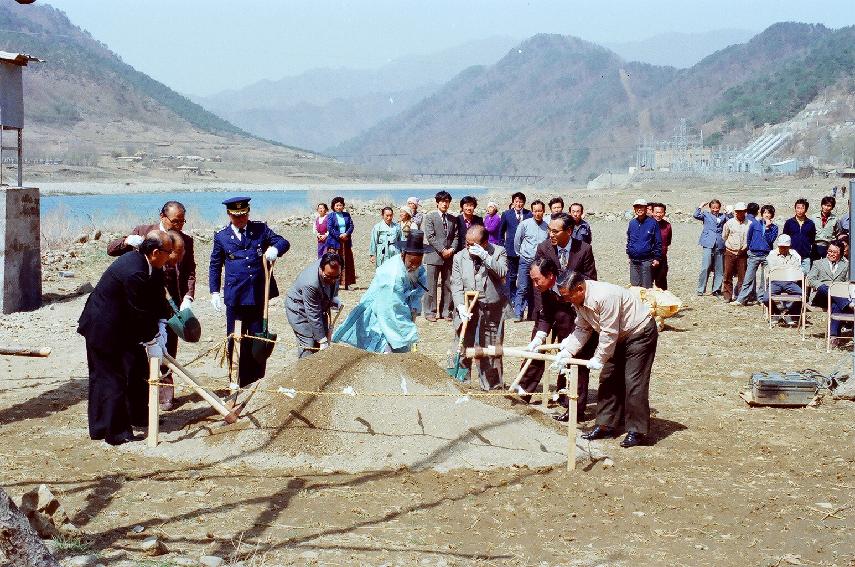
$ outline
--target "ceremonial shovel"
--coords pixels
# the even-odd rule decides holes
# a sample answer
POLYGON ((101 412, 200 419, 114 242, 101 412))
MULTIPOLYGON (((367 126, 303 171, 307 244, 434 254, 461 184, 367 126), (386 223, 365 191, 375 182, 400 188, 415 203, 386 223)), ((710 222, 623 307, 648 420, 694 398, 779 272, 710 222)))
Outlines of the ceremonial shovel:
MULTIPOLYGON (((468 368, 461 368, 460 362, 462 354, 466 331, 469 320, 463 318, 461 327, 460 336, 455 356, 455 361, 454 366, 447 367, 447 373, 456 380, 461 382, 464 381, 466 376, 469 372, 468 368)), ((464 305, 468 313, 471 315, 478 298, 479 291, 468 291, 464 293, 464 305)))
POLYGON ((270 289, 272 277, 273 264, 268 265, 268 261, 263 258, 263 264, 265 275, 265 285, 264 306, 261 332, 252 335, 265 340, 252 340, 250 352, 253 357, 258 363, 263 364, 271 356, 278 335, 268 332, 268 313, 270 289))

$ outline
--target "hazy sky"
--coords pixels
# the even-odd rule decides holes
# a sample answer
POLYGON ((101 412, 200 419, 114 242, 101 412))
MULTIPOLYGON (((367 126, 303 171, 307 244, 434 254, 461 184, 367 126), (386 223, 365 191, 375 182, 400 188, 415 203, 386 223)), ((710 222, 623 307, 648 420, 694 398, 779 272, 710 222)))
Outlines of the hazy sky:
POLYGON ((203 95, 241 86, 266 78, 276 79, 318 67, 372 68, 404 55, 429 53, 476 39, 502 35, 523 39, 540 32, 567 34, 598 42, 619 42, 635 40, 670 31, 699 32, 730 28, 759 31, 777 21, 818 22, 836 28, 855 24, 852 0, 719 0, 714 2, 703 0, 529 0, 266 0, 41 0, 65 11, 73 23, 89 31, 130 64, 180 92, 203 95))

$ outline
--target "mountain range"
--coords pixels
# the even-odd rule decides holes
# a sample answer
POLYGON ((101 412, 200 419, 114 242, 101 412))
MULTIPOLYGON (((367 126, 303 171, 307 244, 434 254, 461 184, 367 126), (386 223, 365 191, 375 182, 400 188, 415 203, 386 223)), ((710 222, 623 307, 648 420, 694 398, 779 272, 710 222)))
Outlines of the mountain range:
POLYGON ((470 67, 422 102, 332 150, 334 155, 376 168, 406 171, 440 171, 539 174, 579 178, 608 167, 623 167, 634 161, 634 147, 642 137, 669 138, 683 117, 719 142, 743 143, 765 121, 777 122, 795 116, 815 95, 848 79, 855 69, 855 27, 833 30, 817 24, 781 23, 771 26, 747 42, 720 49, 686 70, 629 61, 603 47, 568 36, 541 34, 528 39, 493 65, 470 67))

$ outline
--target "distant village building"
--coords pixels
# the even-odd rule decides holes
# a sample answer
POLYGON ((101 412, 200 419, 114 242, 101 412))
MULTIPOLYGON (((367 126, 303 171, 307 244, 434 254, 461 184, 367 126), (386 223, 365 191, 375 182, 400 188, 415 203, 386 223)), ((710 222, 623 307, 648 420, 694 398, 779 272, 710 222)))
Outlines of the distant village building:
POLYGON ((770 164, 771 173, 785 175, 794 175, 799 171, 800 165, 799 159, 794 158, 793 158, 770 164))

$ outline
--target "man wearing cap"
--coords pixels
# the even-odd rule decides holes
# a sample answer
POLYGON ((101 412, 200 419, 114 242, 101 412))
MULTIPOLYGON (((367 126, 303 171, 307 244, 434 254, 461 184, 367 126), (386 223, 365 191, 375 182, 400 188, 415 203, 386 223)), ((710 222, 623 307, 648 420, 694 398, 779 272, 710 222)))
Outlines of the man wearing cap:
MULTIPOLYGON (((289 242, 269 228, 265 222, 249 221, 249 197, 235 197, 223 201, 231 222, 214 235, 213 247, 210 260, 209 283, 212 304, 218 312, 225 308, 227 320, 227 336, 234 332, 234 320, 242 320, 242 336, 261 333, 264 302, 265 282, 263 261, 273 262, 289 250, 289 242), (224 268, 224 285, 221 289, 224 268)), ((239 363, 239 385, 243 387, 263 377, 266 365, 257 361, 251 356, 241 356, 239 363)), ((275 280, 271 274, 269 298, 278 297, 278 289, 275 280)))
POLYGON ((377 269, 371 284, 356 307, 352 310, 345 321, 333 333, 331 342, 342 342, 361 349, 377 353, 408 352, 419 339, 419 333, 414 321, 420 309, 422 297, 427 290, 426 270, 422 264, 424 253, 424 234, 412 230, 402 247, 402 253, 390 259, 377 269))
MULTIPOLYGON (((798 253, 791 249, 791 236, 782 233, 777 239, 777 251, 770 253, 767 259, 768 263, 769 276, 774 268, 787 266, 802 269, 802 259, 798 253)), ((773 302, 772 307, 773 314, 783 311, 787 316, 783 319, 787 325, 794 326, 798 325, 798 317, 801 306, 795 306, 796 301, 782 302, 773 302)), ((781 281, 771 280, 770 287, 771 295, 783 294, 800 295, 802 291, 800 286, 792 281, 781 281)))
POLYGON ((413 197, 409 197, 407 201, 407 206, 410 210, 410 217, 411 229, 421 230, 424 214, 418 211, 420 204, 420 199, 413 197))
POLYGON ((627 239, 626 252, 629 259, 630 271, 630 282, 632 286, 639 286, 650 289, 653 285, 653 268, 658 265, 662 255, 662 246, 661 233, 658 223, 651 217, 647 215, 647 201, 643 199, 637 199, 633 204, 635 217, 630 220, 627 231, 627 239))
POLYGON ((725 222, 722 232, 722 236, 725 244, 724 263, 724 279, 722 289, 723 298, 726 303, 736 299, 742 288, 747 266, 747 252, 748 248, 747 235, 750 224, 747 218, 746 205, 742 202, 737 202, 734 206, 734 217, 725 222), (736 277, 736 287, 733 286, 733 277, 736 277))
MULTIPOLYGON (((185 224, 186 209, 184 205, 177 201, 168 201, 161 207, 159 223, 139 225, 135 227, 130 234, 109 243, 107 249, 108 256, 120 256, 134 250, 143 242, 145 235, 155 230, 166 232, 173 231, 179 235, 182 243, 177 245, 170 259, 163 267, 165 286, 170 297, 180 310, 191 308, 195 296, 196 280, 196 267, 193 238, 182 231, 185 224), (183 255, 179 253, 179 249, 183 249, 183 255)), ((173 409, 174 389, 171 385, 164 385, 159 389, 160 405, 161 410, 166 411, 173 409)), ((166 327, 167 339, 166 346, 168 354, 175 357, 177 353, 178 337, 171 328, 166 327)), ((173 379, 167 367, 163 366, 160 371, 163 375, 162 383, 171 384, 173 379)))
POLYGON ((285 307, 287 319, 296 336, 298 344, 298 358, 304 358, 319 350, 325 350, 329 345, 329 312, 331 308, 338 310, 342 309, 342 302, 338 296, 341 267, 341 257, 334 251, 327 251, 320 259, 313 262, 298 275, 286 297, 285 307))

